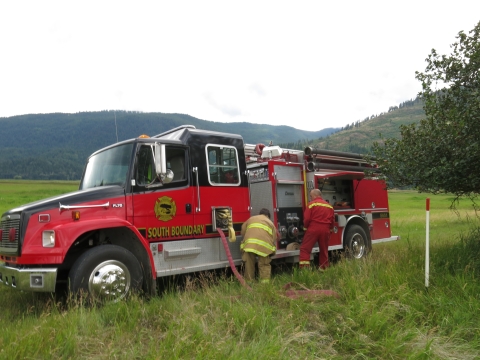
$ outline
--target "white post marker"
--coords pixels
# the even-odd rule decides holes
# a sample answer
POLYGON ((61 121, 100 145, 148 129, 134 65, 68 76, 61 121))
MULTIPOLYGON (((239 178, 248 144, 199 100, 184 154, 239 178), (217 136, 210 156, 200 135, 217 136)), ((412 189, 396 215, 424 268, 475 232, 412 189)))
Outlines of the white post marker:
POLYGON ((430 204, 430 200, 428 197, 426 200, 426 241, 425 262, 425 287, 427 287, 428 289, 429 283, 429 216, 430 204))

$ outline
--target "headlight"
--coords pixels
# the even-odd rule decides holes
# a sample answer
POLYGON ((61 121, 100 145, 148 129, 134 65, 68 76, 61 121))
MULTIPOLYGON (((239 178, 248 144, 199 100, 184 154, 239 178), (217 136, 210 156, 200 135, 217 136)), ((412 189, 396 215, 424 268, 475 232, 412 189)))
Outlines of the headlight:
POLYGON ((54 247, 55 245, 55 231, 51 230, 47 230, 42 232, 42 243, 43 247, 54 247))

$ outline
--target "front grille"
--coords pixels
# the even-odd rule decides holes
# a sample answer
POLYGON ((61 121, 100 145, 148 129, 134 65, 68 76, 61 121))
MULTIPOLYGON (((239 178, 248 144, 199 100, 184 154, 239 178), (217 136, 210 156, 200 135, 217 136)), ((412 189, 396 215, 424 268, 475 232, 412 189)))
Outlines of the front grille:
POLYGON ((20 214, 11 214, 3 216, 0 224, 1 232, 0 253, 8 255, 18 255, 19 248, 20 226, 20 214), (14 241, 10 241, 9 236, 10 231, 12 228, 15 229, 15 237, 14 241))

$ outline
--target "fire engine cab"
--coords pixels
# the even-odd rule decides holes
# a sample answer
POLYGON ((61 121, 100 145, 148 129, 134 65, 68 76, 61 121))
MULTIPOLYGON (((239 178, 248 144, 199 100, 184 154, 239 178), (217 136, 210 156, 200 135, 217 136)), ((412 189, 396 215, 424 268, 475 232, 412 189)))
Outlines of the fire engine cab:
POLYGON ((368 254, 373 243, 395 240, 399 237, 391 235, 387 192, 383 181, 365 176, 366 171, 376 171, 361 155, 308 148, 303 151, 283 149, 277 146, 247 145, 239 135, 200 130, 190 125, 184 125, 152 137, 144 136, 114 144, 96 152, 88 158, 78 191, 24 205, 6 212, 1 216, 0 237, 0 283, 19 290, 53 292, 63 285, 75 293, 84 291, 97 300, 119 301, 132 291, 142 290, 155 294, 157 279, 162 277, 241 265, 240 236, 241 225, 252 215, 257 215, 261 208, 269 209, 279 234, 276 253, 271 262, 298 262, 299 250, 287 245, 293 243, 301 244, 303 235, 303 211, 307 203, 307 193, 314 188, 321 189, 324 198, 335 208, 335 228, 330 240, 329 250, 344 250, 348 257, 361 258, 368 254), (229 242, 222 241, 223 231, 228 234, 229 242))

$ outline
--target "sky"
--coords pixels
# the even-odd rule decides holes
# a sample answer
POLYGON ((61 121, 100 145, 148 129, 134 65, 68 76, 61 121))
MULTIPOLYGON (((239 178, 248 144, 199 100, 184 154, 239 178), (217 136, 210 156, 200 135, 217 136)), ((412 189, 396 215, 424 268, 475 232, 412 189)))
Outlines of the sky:
POLYGON ((385 1, 263 0, 129 1, 91 0, 75 1, 26 0, 22 1, 1 1, 0 9, 0 117, 39 113, 74 113, 88 111, 117 110, 187 114, 203 120, 291 126, 298 129, 315 131, 331 127, 340 127, 386 111, 391 107, 415 98, 421 89, 420 82, 415 79, 415 71, 425 71, 427 57, 434 47, 440 54, 449 54, 459 30, 468 33, 480 20, 480 1, 397 0, 385 1))

